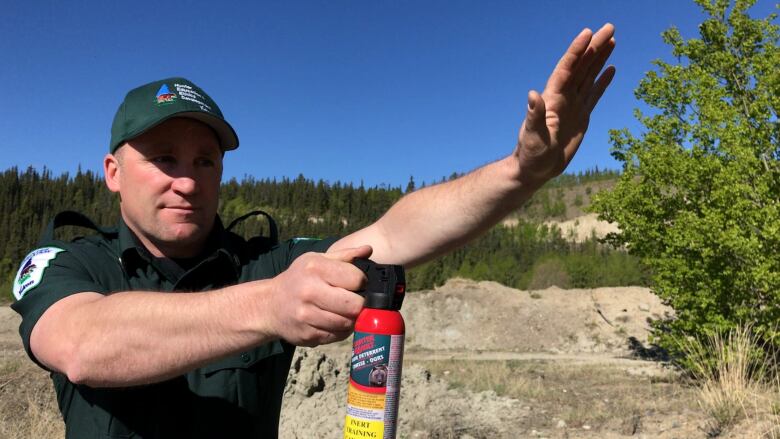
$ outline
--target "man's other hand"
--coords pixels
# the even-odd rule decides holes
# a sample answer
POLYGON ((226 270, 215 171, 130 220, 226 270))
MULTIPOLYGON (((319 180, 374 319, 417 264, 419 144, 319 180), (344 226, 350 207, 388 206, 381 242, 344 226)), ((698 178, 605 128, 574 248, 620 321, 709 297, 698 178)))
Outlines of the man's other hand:
POLYGON ((519 178, 526 187, 536 189, 552 178, 562 173, 575 154, 581 143, 588 126, 590 114, 615 75, 615 66, 609 66, 599 75, 615 46, 614 25, 606 24, 595 34, 585 28, 573 41, 551 74, 541 95, 533 90, 529 91, 527 114, 519 133, 518 144, 514 154, 519 164, 519 178))

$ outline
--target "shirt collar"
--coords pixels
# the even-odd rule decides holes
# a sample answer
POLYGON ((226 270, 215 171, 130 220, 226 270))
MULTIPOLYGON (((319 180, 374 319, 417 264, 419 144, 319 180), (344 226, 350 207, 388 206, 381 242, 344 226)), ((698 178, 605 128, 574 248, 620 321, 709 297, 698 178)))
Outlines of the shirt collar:
MULTIPOLYGON (((119 250, 123 266, 129 271, 136 267, 136 264, 144 261, 149 264, 153 258, 151 254, 143 245, 132 230, 128 227, 123 218, 120 216, 118 227, 119 250)), ((223 253, 233 261, 238 260, 233 256, 234 252, 230 248, 227 237, 227 233, 219 216, 217 214, 212 230, 207 239, 203 250, 199 256, 201 259, 205 259, 217 252, 223 253)))

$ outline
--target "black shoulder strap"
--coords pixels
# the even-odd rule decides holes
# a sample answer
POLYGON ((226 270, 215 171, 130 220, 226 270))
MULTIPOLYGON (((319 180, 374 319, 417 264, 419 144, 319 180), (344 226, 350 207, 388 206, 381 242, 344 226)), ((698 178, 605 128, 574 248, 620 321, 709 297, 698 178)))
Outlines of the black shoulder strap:
POLYGON ((40 240, 41 242, 53 240, 55 231, 58 228, 64 226, 77 226, 91 229, 96 231, 103 235, 110 233, 106 229, 97 225, 88 217, 78 212, 72 211, 63 211, 56 214, 46 227, 41 235, 40 240))
POLYGON ((250 217, 260 215, 264 216, 267 220, 269 224, 269 237, 267 237, 268 242, 270 242, 271 246, 278 244, 279 240, 278 235, 278 229, 275 220, 267 213, 261 210, 256 210, 245 214, 235 219, 230 223, 226 229, 226 231, 231 231, 232 228, 246 219, 250 217))

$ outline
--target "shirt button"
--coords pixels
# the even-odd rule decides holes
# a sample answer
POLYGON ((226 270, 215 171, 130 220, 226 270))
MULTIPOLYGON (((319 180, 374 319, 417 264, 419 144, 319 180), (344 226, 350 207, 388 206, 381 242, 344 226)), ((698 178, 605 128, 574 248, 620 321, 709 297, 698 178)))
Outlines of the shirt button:
POLYGON ((250 355, 247 353, 242 353, 241 355, 241 359, 244 363, 248 363, 251 359, 250 355))

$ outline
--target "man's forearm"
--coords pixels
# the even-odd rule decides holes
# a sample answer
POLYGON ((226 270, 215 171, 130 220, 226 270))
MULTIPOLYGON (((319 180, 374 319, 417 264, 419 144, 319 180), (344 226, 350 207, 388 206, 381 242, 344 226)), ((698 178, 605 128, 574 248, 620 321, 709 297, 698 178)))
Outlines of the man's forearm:
POLYGON ((258 302, 262 302, 262 289, 267 287, 267 281, 257 281, 208 292, 191 293, 122 292, 104 296, 93 293, 82 293, 62 299, 47 310, 33 330, 30 343, 36 358, 51 368, 66 374, 72 382, 98 387, 118 387, 158 382, 181 374, 223 357, 233 354, 274 339, 274 335, 264 327, 257 317, 258 302))
POLYGON ((372 257, 376 262, 402 264, 408 267, 416 265, 436 257, 460 246, 484 233, 508 214, 519 207, 532 195, 536 188, 523 184, 518 172, 517 157, 513 155, 482 167, 460 178, 416 191, 405 196, 374 224, 343 239, 334 245, 333 249, 365 244, 373 245, 374 250, 372 257))

